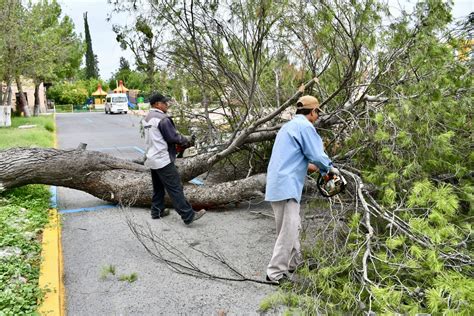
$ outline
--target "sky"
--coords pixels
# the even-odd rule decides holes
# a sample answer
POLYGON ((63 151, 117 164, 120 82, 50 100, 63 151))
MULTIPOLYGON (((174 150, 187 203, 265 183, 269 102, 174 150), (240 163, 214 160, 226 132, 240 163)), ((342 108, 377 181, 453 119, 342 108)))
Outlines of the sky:
MULTIPOLYGON (((111 22, 106 20, 112 11, 113 7, 104 0, 58 0, 62 8, 63 13, 71 17, 75 25, 76 33, 81 35, 84 39, 84 28, 83 13, 88 11, 88 20, 92 41, 92 47, 94 52, 98 57, 100 74, 101 78, 106 80, 110 78, 114 72, 118 69, 120 57, 124 57, 129 61, 131 65, 134 65, 134 58, 132 52, 122 50, 115 39, 115 34, 112 30, 112 24, 119 24, 124 25, 133 21, 127 14, 113 14, 111 22)), ((474 11, 474 0, 454 0, 453 15, 456 18, 463 17, 474 11)), ((391 11, 394 15, 400 6, 404 7, 408 12, 417 1, 399 0, 388 0, 391 11)))
POLYGON ((115 71, 119 68, 119 63, 120 57, 124 57, 129 61, 131 65, 134 65, 134 56, 129 50, 123 51, 116 40, 116 36, 112 29, 112 24, 119 24, 124 25, 133 21, 127 14, 113 14, 110 22, 106 20, 114 8, 104 0, 58 0, 64 14, 72 18, 75 25, 76 32, 84 39, 84 24, 83 13, 87 12, 89 28, 91 36, 93 52, 98 56, 98 64, 101 78, 106 80, 110 78, 115 71))

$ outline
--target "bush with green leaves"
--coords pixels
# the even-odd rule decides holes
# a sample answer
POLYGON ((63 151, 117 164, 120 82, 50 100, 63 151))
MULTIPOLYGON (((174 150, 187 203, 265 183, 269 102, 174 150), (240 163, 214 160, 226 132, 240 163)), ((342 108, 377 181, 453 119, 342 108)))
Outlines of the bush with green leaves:
POLYGON ((78 86, 75 84, 67 82, 63 82, 65 83, 60 83, 56 84, 50 88, 49 88, 47 93, 48 99, 54 100, 58 104, 83 104, 87 99, 89 95, 87 90, 83 87, 78 86))
POLYGON ((107 92, 109 88, 107 83, 99 79, 92 79, 86 80, 78 80, 74 82, 67 82, 57 83, 48 89, 47 93, 48 99, 54 100, 55 104, 70 104, 74 105, 83 104, 86 102, 87 98, 91 97, 92 93, 96 91, 100 83, 103 90, 107 92))

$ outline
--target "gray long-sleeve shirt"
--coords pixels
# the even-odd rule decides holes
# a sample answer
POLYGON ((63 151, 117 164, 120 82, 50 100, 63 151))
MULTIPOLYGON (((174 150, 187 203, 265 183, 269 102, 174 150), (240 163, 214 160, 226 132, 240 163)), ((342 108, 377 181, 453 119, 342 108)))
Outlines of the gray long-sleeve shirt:
POLYGON ((171 118, 159 109, 150 109, 150 111, 142 122, 145 133, 145 139, 147 147, 146 154, 145 166, 151 169, 159 169, 164 167, 170 163, 175 161, 176 157, 176 144, 187 146, 188 142, 186 138, 179 134, 171 118))

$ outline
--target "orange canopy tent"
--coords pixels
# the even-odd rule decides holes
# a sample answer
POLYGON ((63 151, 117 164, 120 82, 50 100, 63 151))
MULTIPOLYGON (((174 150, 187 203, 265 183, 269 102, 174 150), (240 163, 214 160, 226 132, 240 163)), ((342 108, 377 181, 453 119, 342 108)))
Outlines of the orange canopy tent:
POLYGON ((119 80, 119 82, 118 87, 113 90, 115 94, 116 93, 125 93, 129 91, 129 89, 128 89, 123 85, 123 81, 121 80, 119 80))

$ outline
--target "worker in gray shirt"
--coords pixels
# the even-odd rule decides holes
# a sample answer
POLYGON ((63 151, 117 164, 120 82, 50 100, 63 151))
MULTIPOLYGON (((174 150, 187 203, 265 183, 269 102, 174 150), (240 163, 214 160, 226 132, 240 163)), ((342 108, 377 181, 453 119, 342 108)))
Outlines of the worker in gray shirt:
POLYGON ((145 166, 150 168, 151 172, 153 187, 153 193, 151 211, 151 215, 152 219, 157 219, 169 215, 169 209, 166 209, 164 203, 165 189, 171 199, 174 207, 186 225, 190 224, 201 217, 207 212, 203 209, 196 212, 185 198, 181 181, 180 176, 174 163, 176 159, 176 145, 187 147, 191 146, 191 141, 185 137, 179 134, 171 118, 167 115, 169 98, 160 94, 154 94, 150 99, 150 110, 148 114, 142 122, 145 133, 146 148, 146 155, 145 166))

